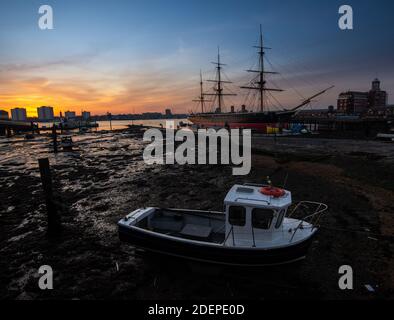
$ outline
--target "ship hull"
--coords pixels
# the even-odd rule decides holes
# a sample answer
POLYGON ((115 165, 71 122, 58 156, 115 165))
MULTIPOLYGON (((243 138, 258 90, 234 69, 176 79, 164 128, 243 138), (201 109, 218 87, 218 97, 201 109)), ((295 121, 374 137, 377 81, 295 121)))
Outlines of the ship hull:
POLYGON ((289 121, 293 113, 282 113, 270 112, 266 113, 260 112, 262 113, 208 113, 191 115, 188 120, 198 127, 201 128, 217 128, 240 129, 249 129, 261 132, 266 133, 268 128, 281 126, 282 127, 286 127, 286 122, 289 121))

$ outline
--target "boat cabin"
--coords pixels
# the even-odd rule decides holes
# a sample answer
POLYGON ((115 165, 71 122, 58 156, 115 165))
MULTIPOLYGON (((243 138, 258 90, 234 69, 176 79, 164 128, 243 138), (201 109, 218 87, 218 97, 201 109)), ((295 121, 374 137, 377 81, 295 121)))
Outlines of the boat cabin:
POLYGON ((275 242, 275 238, 282 239, 284 230, 283 223, 285 217, 288 209, 292 203, 291 191, 282 190, 283 194, 279 197, 263 194, 261 186, 245 185, 235 185, 228 193, 224 201, 226 218, 225 221, 225 235, 226 233, 225 245, 230 246, 245 246, 250 247, 261 246, 265 243, 275 242))

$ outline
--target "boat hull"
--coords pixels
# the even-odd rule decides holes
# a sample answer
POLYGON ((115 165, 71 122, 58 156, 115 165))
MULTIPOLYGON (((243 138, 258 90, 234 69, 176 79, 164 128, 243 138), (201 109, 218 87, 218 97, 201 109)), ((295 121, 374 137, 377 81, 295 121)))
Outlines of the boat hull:
POLYGON ((287 126, 286 121, 288 121, 294 113, 284 113, 269 112, 265 113, 211 113, 191 115, 188 120, 194 124, 202 128, 218 128, 241 129, 250 129, 261 132, 267 133, 267 128, 276 128, 279 122, 283 128, 287 126))
POLYGON ((175 238, 163 237, 159 234, 134 227, 127 227, 119 225, 119 234, 120 240, 130 243, 140 248, 153 252, 186 259, 224 265, 247 266, 263 266, 287 264, 304 259, 315 233, 314 231, 310 237, 301 242, 278 248, 269 249, 253 248, 234 248, 227 246, 206 244, 201 242, 188 242, 179 240, 175 238))

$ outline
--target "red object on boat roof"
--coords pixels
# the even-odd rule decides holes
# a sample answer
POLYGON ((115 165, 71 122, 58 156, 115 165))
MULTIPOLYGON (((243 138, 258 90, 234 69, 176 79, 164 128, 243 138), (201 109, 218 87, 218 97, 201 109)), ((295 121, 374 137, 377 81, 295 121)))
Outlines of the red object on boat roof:
POLYGON ((282 197, 286 194, 285 190, 276 187, 268 186, 266 187, 264 187, 259 191, 263 194, 269 196, 273 196, 274 198, 278 198, 282 197))

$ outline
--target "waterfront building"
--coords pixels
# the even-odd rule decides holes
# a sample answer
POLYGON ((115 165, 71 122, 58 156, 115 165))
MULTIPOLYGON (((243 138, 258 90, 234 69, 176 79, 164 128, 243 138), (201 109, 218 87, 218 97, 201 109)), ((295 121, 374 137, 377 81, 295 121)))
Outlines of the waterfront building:
POLYGON ((76 118, 76 112, 72 111, 66 111, 65 114, 65 118, 68 119, 72 119, 76 118))
POLYGON ((54 111, 52 107, 48 106, 43 106, 38 108, 37 107, 38 119, 41 121, 50 121, 54 120, 54 111))
POLYGON ((372 83, 371 89, 369 92, 349 91, 341 93, 338 98, 337 104, 337 108, 339 113, 350 114, 361 114, 366 112, 371 109, 387 106, 388 96, 386 91, 381 90, 380 85, 380 81, 376 78, 372 83))
POLYGON ((368 93, 365 92, 350 91, 339 94, 338 103, 337 108, 339 113, 352 114, 357 114, 365 112, 368 108, 369 104, 368 93))
POLYGON ((369 109, 367 113, 367 116, 371 117, 386 118, 393 118, 394 116, 394 105, 389 105, 381 107, 376 107, 372 109, 369 109))
POLYGON ((91 113, 89 112, 83 111, 81 115, 83 120, 89 120, 91 117, 91 113))
POLYGON ((11 110, 11 114, 12 120, 17 121, 27 121, 27 113, 25 108, 15 108, 11 110))
POLYGON ((9 119, 9 115, 7 111, 1 110, 0 111, 0 119, 3 120, 7 120, 9 119))

